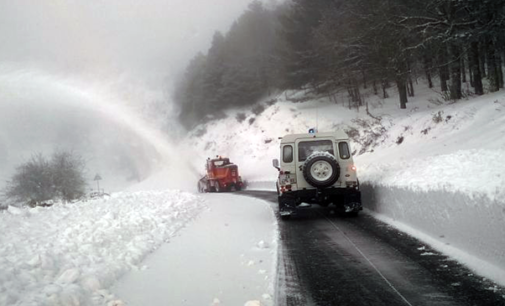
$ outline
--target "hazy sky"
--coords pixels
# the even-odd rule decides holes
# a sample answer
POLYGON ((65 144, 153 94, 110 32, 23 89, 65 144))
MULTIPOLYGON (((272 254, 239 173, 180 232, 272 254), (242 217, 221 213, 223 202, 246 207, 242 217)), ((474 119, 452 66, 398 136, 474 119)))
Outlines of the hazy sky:
POLYGON ((232 22, 236 19, 252 0, 16 0, 0 0, 0 62, 14 62, 26 65, 42 65, 47 68, 61 68, 76 71, 94 69, 134 70, 140 72, 162 73, 183 69, 190 58, 199 51, 206 51, 215 30, 226 32, 232 22))

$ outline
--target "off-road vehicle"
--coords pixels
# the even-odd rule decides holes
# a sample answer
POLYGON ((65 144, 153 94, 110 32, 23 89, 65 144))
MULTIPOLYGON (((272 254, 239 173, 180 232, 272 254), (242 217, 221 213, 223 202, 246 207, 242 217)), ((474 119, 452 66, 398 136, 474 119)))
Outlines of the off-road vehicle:
POLYGON ((282 137, 280 148, 280 161, 274 158, 273 166, 279 170, 278 180, 276 181, 280 214, 283 219, 288 219, 301 206, 310 206, 310 204, 318 204, 322 206, 335 205, 337 212, 345 213, 356 216, 362 208, 361 201, 361 195, 356 170, 351 153, 348 135, 341 131, 335 132, 299 134, 292 134, 282 137))

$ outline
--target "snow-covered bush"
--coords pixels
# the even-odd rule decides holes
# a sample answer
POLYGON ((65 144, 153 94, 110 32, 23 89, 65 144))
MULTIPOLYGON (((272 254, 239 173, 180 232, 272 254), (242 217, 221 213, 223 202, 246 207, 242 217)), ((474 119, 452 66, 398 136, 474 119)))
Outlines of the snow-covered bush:
POLYGON ((350 120, 354 126, 348 125, 343 129, 353 141, 355 143, 355 147, 358 151, 357 154, 363 154, 368 151, 373 150, 374 147, 384 142, 387 137, 387 128, 383 124, 381 120, 373 119, 366 119, 358 118, 350 120))
POLYGON ((17 167, 15 173, 6 187, 5 194, 8 199, 26 204, 34 205, 51 200, 61 200, 68 201, 80 198, 85 194, 85 189, 86 183, 84 177, 84 172, 85 162, 81 157, 71 152, 55 152, 49 160, 40 153, 35 155, 25 163, 17 167))
POLYGON ((240 123, 241 123, 246 119, 246 115, 247 114, 243 113, 239 112, 241 113, 237 113, 236 118, 236 120, 240 123))

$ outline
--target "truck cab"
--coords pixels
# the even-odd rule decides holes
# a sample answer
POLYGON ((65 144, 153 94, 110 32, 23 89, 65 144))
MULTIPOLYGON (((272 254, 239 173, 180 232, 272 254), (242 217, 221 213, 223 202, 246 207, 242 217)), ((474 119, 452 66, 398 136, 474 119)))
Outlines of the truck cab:
POLYGON ((236 190, 241 190, 243 186, 242 178, 240 177, 237 165, 230 162, 229 158, 217 156, 216 158, 212 159, 208 158, 205 165, 206 175, 198 182, 198 188, 200 192, 218 192, 236 190))

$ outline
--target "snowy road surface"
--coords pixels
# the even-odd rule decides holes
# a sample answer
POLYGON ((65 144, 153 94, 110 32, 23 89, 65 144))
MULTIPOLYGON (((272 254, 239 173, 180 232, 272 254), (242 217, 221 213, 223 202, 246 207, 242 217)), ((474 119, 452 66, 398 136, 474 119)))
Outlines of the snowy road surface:
MULTIPOLYGON (((348 218, 329 214, 329 210, 316 206, 301 211, 286 222, 280 220, 279 227, 280 232, 278 278, 276 293, 276 305, 282 306, 313 305, 499 305, 505 305, 505 291, 488 280, 478 276, 454 260, 436 252, 427 245, 366 214, 362 214, 357 218, 348 218)), ((271 201, 271 205, 275 208, 276 193, 265 191, 246 191, 241 193, 271 201)))
POLYGON ((276 275, 277 225, 272 209, 269 204, 264 201, 252 198, 227 194, 205 194, 204 198, 208 207, 193 221, 173 238, 145 260, 142 269, 130 272, 110 290, 128 306, 207 305, 247 305, 273 305, 274 284, 276 275))

